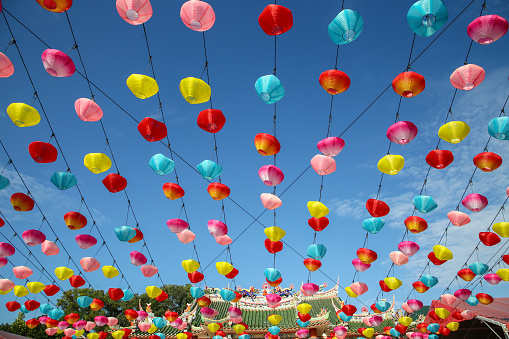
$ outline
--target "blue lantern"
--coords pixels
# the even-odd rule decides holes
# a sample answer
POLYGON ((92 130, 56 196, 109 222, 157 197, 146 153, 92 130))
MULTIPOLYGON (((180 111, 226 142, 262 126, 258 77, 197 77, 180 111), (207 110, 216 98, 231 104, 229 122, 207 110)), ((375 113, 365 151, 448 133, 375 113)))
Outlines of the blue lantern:
POLYGON ((149 166, 156 174, 161 175, 167 174, 173 171, 175 166, 175 165, 174 161, 161 154, 160 154, 153 155, 148 164, 149 166))
POLYGON ((310 322, 308 321, 304 322, 299 319, 297 319, 297 323, 300 327, 304 327, 303 328, 308 326, 310 322))
POLYGON ((133 292, 128 289, 124 289, 124 291, 123 289, 124 295, 120 300, 124 301, 128 301, 132 299, 134 296, 133 292))
POLYGON ((273 326, 269 327, 268 331, 273 335, 277 335, 279 334, 281 329, 277 326, 273 326))
POLYGON ((20 308, 20 311, 23 313, 28 314, 30 311, 27 309, 26 308, 23 304, 20 308))
MULTIPOLYGON (((241 336, 240 334, 239 339, 250 339, 250 336, 246 334, 242 335, 241 336)), ((214 338, 217 337, 216 335, 214 338)))
POLYGON ((114 231, 118 239, 123 242, 127 242, 133 238, 136 234, 136 230, 130 227, 126 226, 119 226, 121 227, 116 227, 114 231))
POLYGON ((48 314, 48 316, 52 319, 57 320, 64 316, 65 314, 63 310, 57 309, 52 309, 48 314))
POLYGON ((255 89, 259 96, 264 102, 268 104, 272 104, 277 102, 283 98, 285 91, 280 80, 274 75, 266 75, 257 79, 255 83, 255 89))
POLYGON ((221 297, 226 301, 228 302, 236 298, 236 296, 235 292, 229 289, 222 289, 220 292, 221 297))
POLYGON ((328 30, 330 38, 335 44, 340 45, 346 44, 354 40, 359 37, 363 29, 363 20, 361 15, 357 12, 353 10, 349 9, 344 9, 338 14, 328 26, 328 30))
POLYGON ((267 268, 264 270, 264 274, 267 280, 271 282, 273 282, 277 280, 281 277, 281 274, 277 269, 273 268, 267 268))
POLYGON ((76 185, 77 184, 77 180, 73 174, 72 173, 64 172, 54 172, 50 180, 58 189, 62 190, 66 190, 76 185))
POLYGON ((479 301, 476 297, 472 296, 471 296, 466 300, 466 304, 467 303, 471 306, 476 306, 479 302, 479 301))
POLYGON ((87 296, 81 296, 77 298, 77 303, 80 307, 85 308, 89 306, 93 301, 93 299, 91 297, 87 296))
POLYGON ((389 302, 385 301, 380 301, 376 303, 376 307, 379 311, 384 312, 388 310, 390 308, 391 304, 389 302))
POLYGON ((438 280, 435 276, 429 275, 423 275, 420 280, 423 284, 430 288, 434 287, 438 282, 438 280))
POLYGON ((482 275, 486 273, 488 271, 489 267, 488 265, 480 262, 476 262, 469 265, 470 270, 471 270, 477 275, 482 275))
POLYGON ((2 190, 10 186, 10 182, 9 179, 8 179, 2 175, 0 175, 0 190, 2 190))
POLYGON ((342 311, 339 315, 339 316, 341 319, 342 320, 345 322, 347 322, 351 320, 353 316, 349 316, 347 315, 343 312, 342 311))
POLYGON ((502 140, 509 140, 509 117, 499 117, 491 120, 488 125, 488 130, 489 134, 497 139, 502 140))
POLYGON ((430 36, 440 29, 444 25, 448 18, 448 12, 445 6, 441 0, 420 0, 413 4, 410 8, 407 15, 407 20, 411 29, 418 35, 424 37, 430 36))
POLYGON ((47 304, 42 304, 39 306, 39 310, 40 310, 42 314, 47 314, 54 308, 51 305, 47 304))
POLYGON ((362 228, 368 232, 372 234, 376 234, 384 227, 385 223, 382 218, 376 217, 372 217, 374 218, 369 218, 364 220, 362 223, 362 228))
POLYGON ((197 299, 205 295, 204 291, 199 287, 191 287, 190 290, 190 292, 193 298, 197 299))
POLYGON ((433 333, 438 332, 440 327, 441 326, 437 323, 432 323, 427 326, 427 330, 433 333))
POLYGON ((204 179, 209 180, 211 180, 215 178, 220 175, 221 175, 222 171, 222 167, 218 164, 210 160, 205 160, 198 165, 197 166, 198 170, 204 179))
POLYGON ((416 209, 422 213, 428 213, 436 209, 438 206, 437 204, 431 196, 426 196, 418 195, 420 196, 415 196, 413 199, 413 203, 416 209))
POLYGON ((428 337, 428 339, 439 339, 439 336, 438 335, 433 333, 434 334, 429 334, 428 337))
POLYGON ((313 244, 309 246, 307 250, 307 256, 316 260, 320 260, 326 255, 327 249, 324 245, 320 244, 313 244))
POLYGON ((391 328, 389 332, 390 332, 391 335, 395 337, 399 337, 400 336, 400 332, 398 332, 395 328, 391 328))
POLYGON ((221 336, 217 335, 212 338, 213 339, 225 339, 221 336))
POLYGON ((153 319, 153 324, 158 328, 164 327, 166 324, 166 319, 164 319, 161 317, 157 317, 153 319))

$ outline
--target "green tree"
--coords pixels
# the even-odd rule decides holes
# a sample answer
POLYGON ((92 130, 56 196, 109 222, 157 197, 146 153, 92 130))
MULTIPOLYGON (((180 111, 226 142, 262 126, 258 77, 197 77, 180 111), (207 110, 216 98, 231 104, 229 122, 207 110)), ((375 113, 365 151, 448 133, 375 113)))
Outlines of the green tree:
POLYGON ((19 312, 17 317, 15 321, 11 324, 5 323, 0 325, 0 331, 3 331, 20 335, 31 338, 43 339, 47 339, 52 338, 45 333, 45 326, 38 325, 38 326, 32 329, 26 326, 25 319, 25 313, 19 312))

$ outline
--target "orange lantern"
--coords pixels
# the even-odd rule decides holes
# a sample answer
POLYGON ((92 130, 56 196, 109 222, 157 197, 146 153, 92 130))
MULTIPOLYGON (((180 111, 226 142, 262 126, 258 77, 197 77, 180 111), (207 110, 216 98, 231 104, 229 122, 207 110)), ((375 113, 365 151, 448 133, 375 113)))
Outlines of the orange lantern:
POLYGON ((413 97, 421 93, 425 88, 425 80, 423 76, 417 73, 411 71, 407 71, 399 74, 393 81, 392 84, 393 90, 402 97, 409 98, 413 97))
POLYGON ((350 86, 351 81, 347 74, 341 71, 337 70, 327 70, 320 75, 319 80, 320 85, 326 90, 329 94, 334 95, 341 93, 347 90, 350 86))
POLYGON ((257 152, 263 156, 268 156, 277 154, 280 150, 280 144, 276 137, 269 134, 263 133, 258 133, 255 137, 254 141, 257 152))
POLYGON ((230 188, 227 186, 223 184, 219 183, 210 183, 208 186, 207 190, 209 194, 214 200, 218 201, 228 197, 230 194, 230 188))

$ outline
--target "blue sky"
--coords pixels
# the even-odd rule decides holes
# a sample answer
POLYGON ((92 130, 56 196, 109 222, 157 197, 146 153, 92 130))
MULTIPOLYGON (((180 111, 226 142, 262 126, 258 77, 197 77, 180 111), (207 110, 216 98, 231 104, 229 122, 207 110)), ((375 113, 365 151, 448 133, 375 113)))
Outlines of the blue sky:
MULTIPOLYGON (((226 115, 226 126, 216 135, 223 182, 231 188, 231 198, 255 217, 264 211, 258 195, 273 190, 262 183, 257 174, 260 166, 272 163, 272 158, 259 156, 253 144, 255 134, 272 131, 273 106, 263 103, 254 92, 254 83, 259 76, 272 73, 274 61, 273 38, 264 34, 256 21, 267 2, 210 1, 218 17, 214 26, 206 35, 213 104, 226 115)), ((428 167, 423 159, 436 146, 438 129, 445 119, 454 91, 448 76, 463 64, 470 42, 465 28, 479 13, 483 1, 475 1, 411 67, 426 78, 426 90, 415 98, 402 100, 400 117, 417 125, 420 134, 407 146, 392 145, 391 153, 405 156, 405 167, 399 175, 384 178, 381 194, 392 209, 380 234, 369 237, 369 248, 377 251, 379 259, 359 279, 369 285, 369 291, 358 299, 370 306, 379 292, 378 281, 386 276, 390 265, 389 252, 396 250, 404 232, 403 220, 413 212, 412 197, 418 194, 428 167)), ((321 72, 334 68, 336 50, 327 33, 327 26, 342 8, 339 1, 277 2, 293 10, 294 28, 278 37, 277 73, 287 93, 277 106, 277 136, 282 146, 276 160, 286 177, 276 190, 281 193, 308 167, 310 159, 319 152, 315 144, 326 136, 331 98, 317 82, 321 72)), ((99 123, 83 123, 74 112, 74 100, 90 96, 86 81, 77 74, 67 78, 53 78, 46 73, 39 58, 46 47, 7 15, 18 45, 56 135, 94 217, 131 287, 138 293, 156 283, 155 278, 146 279, 129 260, 129 252, 142 250, 140 244, 119 243, 112 229, 126 224, 127 202, 124 194, 110 194, 100 182, 107 173, 94 175, 82 165, 85 154, 104 151, 106 143, 99 123)), ((322 262, 322 271, 345 287, 351 283, 354 272, 351 262, 366 236, 360 223, 369 216, 363 205, 376 194, 381 174, 375 165, 386 153, 389 142, 384 133, 394 120, 399 98, 390 88, 343 136, 347 146, 336 158, 337 171, 325 177, 322 200, 330 209, 330 225, 316 239, 329 248, 322 262)), ((420 252, 411 258, 409 264, 395 269, 395 275, 405 284, 393 294, 402 303, 427 262, 426 255, 438 241, 448 221, 446 214, 455 208, 474 169, 471 158, 482 151, 488 138, 487 123, 498 115, 509 92, 506 36, 488 46, 473 44, 468 61, 486 69, 486 81, 470 92, 459 91, 452 109, 454 118, 469 123, 472 133, 459 145, 440 144, 454 153, 456 161, 443 171, 432 169, 426 191, 436 199, 440 208, 423 217, 430 223, 427 231, 409 238, 421 246, 420 252)), ((146 165, 153 154, 166 152, 162 144, 146 142, 137 131, 136 123, 96 90, 96 101, 104 110, 103 122, 121 174, 128 179, 127 193, 164 283, 183 284, 189 282, 180 262, 193 257, 192 245, 182 245, 166 226, 166 220, 179 217, 182 202, 165 199, 161 186, 166 182, 175 182, 175 175, 158 176, 146 165)), ((338 68, 351 77, 351 89, 335 97, 331 133, 338 136, 381 92, 406 67, 413 35, 405 19, 412 1, 378 4, 346 0, 345 6, 362 14, 365 25, 361 37, 339 49, 338 68)), ((196 116, 210 104, 189 105, 177 89, 182 77, 200 77, 204 64, 202 35, 187 28, 178 17, 182 2, 153 1, 154 14, 146 26, 172 149, 193 166, 213 156, 214 138, 196 126, 196 116)), ((89 78, 138 120, 158 115, 157 97, 141 100, 133 96, 124 82, 131 73, 146 73, 148 57, 142 26, 131 26, 119 17, 113 1, 103 2, 76 2, 68 12, 89 78)), ((59 238, 75 260, 96 254, 97 246, 87 250, 78 248, 73 238, 81 232, 67 230, 62 215, 81 206, 77 190, 59 191, 48 181, 54 171, 66 171, 62 158, 51 164, 36 164, 26 151, 31 141, 48 141, 51 134, 46 120, 32 128, 17 128, 4 111, 11 102, 33 103, 33 92, 14 45, 4 53, 14 62, 15 75, 1 81, 0 138, 59 238)), ((450 228, 448 244, 456 258, 430 272, 439 278, 440 284, 418 298, 426 302, 438 298, 477 243, 477 233, 486 229, 503 203, 509 179, 506 163, 492 173, 477 172, 473 180, 473 192, 486 195, 490 204, 482 213, 470 213, 473 223, 461 228, 450 228)), ((207 231, 207 220, 221 218, 221 205, 207 195, 207 182, 180 159, 175 159, 191 228, 197 236, 196 247, 203 267, 213 264, 204 272, 208 286, 225 287, 229 281, 216 272, 213 260, 223 249, 207 231)), ((281 198, 284 204, 277 211, 277 225, 287 231, 284 240, 305 257, 307 246, 313 242, 313 231, 308 225, 307 200, 318 200, 321 177, 310 168, 281 198)), ((238 269, 237 286, 259 288, 265 281, 262 270, 272 266, 272 256, 265 249, 263 227, 255 223, 230 247, 234 266, 238 269)), ((2 5, 52 47, 67 53, 74 43, 64 14, 49 13, 35 3, 7 0, 2 5)), ((16 192, 26 192, 11 165, 2 173, 11 180, 11 187, 0 192, 0 209, 19 234, 25 229, 38 228, 43 218, 38 211, 19 213, 10 208, 9 197, 16 192)), ((287 247, 277 255, 277 267, 283 275, 283 286, 299 285, 309 277, 300 257, 287 247)), ((254 220, 231 201, 224 201, 229 235, 236 238, 254 220)), ((120 278, 108 279, 99 271, 84 274, 94 288, 106 289, 120 285, 120 278)), ((46 258, 36 246, 33 250, 49 271, 67 264, 66 254, 46 258)), ((509 17, 509 5, 501 0, 487 1, 488 13, 509 17)), ((509 149, 504 141, 492 140, 488 149, 507 159, 509 149)), ((469 2, 447 2, 450 23, 469 2)), ((415 37, 414 58, 434 39, 436 35, 427 38, 415 37)), ((505 243, 479 249, 480 260, 488 258, 505 243)), ((504 296, 504 282, 496 286, 485 286, 485 292, 497 296, 504 296)), ((0 38, 6 47, 11 37, 2 18, 0 38)), ((103 248, 96 258, 105 266, 114 262, 103 248)), ((273 225, 272 213, 265 213, 259 220, 266 228, 273 225)), ((313 272, 310 281, 334 283, 319 272, 313 272)), ((8 259, 18 266, 27 262, 19 253, 8 259)), ((1 276, 11 277, 11 264, 0 269, 1 276)), ((11 320, 16 316, 1 309, 1 320, 11 320)), ((14 233, 5 225, 0 231, 10 239, 14 233)), ((82 71, 75 49, 68 53, 82 71)), ((46 224, 42 228, 50 240, 55 240, 46 224)), ((15 298, 12 294, 1 297, 2 304, 15 298)), ((7 164, 8 157, 0 151, 0 163, 7 164)), ((12 242, 27 254, 17 238, 12 242)), ((135 226, 131 213, 126 225, 135 226)), ((35 266, 33 280, 41 276, 35 266)), ((70 288, 67 280, 60 285, 70 288)))

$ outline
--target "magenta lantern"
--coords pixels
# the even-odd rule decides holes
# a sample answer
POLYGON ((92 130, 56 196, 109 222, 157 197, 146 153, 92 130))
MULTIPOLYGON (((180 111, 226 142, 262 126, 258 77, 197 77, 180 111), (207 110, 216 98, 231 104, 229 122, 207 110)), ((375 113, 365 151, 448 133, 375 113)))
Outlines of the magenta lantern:
POLYGON ((496 285, 502 280, 497 274, 493 273, 489 273, 484 276, 484 278, 488 283, 492 285, 496 285))
POLYGON ((72 60, 69 56, 62 52, 58 50, 52 49, 46 49, 43 53, 41 57, 44 67, 49 75, 56 77, 68 77, 74 74, 75 70, 75 66, 72 60))
POLYGON ((167 221, 167 225, 171 232, 179 234, 177 233, 179 233, 187 229, 188 229, 189 226, 187 222, 181 219, 171 219, 167 221))
POLYGON ((482 195, 475 193, 471 193, 466 196, 462 201, 463 206, 469 210, 473 212, 479 212, 483 210, 488 204, 488 201, 486 197, 482 195))
POLYGON ((90 235, 86 234, 80 234, 75 237, 75 239, 79 247, 83 249, 87 249, 93 246, 97 243, 97 239, 94 237, 90 235))
POLYGON ((0 242, 0 258, 2 258, 10 256, 14 254, 15 253, 15 249, 11 244, 3 242, 0 242))
POLYGON ((345 143, 343 139, 338 137, 329 137, 327 138, 322 140, 318 142, 317 146, 320 151, 321 152, 326 156, 333 157, 339 154, 344 147, 345 143))
POLYGON ((466 301, 471 295, 471 291, 468 289, 458 289, 458 290, 454 292, 454 296, 459 299, 463 301, 466 301))
POLYGON ((418 311, 423 307, 423 303, 419 300, 415 299, 411 299, 406 302, 409 307, 414 311, 418 311))
POLYGON ((108 322, 108 318, 104 316, 96 316, 94 319, 95 322, 97 326, 103 326, 107 324, 108 322))
POLYGON ((33 230, 27 230, 22 233, 22 237, 24 242, 29 246, 35 246, 41 244, 46 240, 46 236, 41 232, 37 230, 31 229, 33 230))
POLYGON ((258 172, 260 179, 268 186, 274 186, 279 184, 283 181, 284 177, 284 175, 282 171, 277 167, 272 165, 265 165, 260 168, 258 172))
POLYGON ((419 251, 420 248, 418 244, 414 242, 410 241, 404 241, 399 243, 398 248, 401 252, 410 257, 411 256, 412 256, 419 251))
POLYGON ((0 52, 0 78, 6 78, 10 76, 14 73, 14 67, 12 63, 8 57, 4 54, 0 52))
POLYGON ((218 237, 226 235, 228 233, 228 229, 227 225, 222 222, 221 221, 212 219, 213 220, 209 220, 207 224, 208 230, 211 235, 215 237, 218 237))
POLYGON ((388 139, 393 142, 398 144, 403 145, 407 144, 414 139, 417 134, 418 130, 416 126, 412 122, 406 121, 399 121, 389 127, 386 134, 388 139))
POLYGON ((312 296, 318 292, 319 288, 319 286, 313 283, 307 283, 302 286, 301 287, 301 291, 304 295, 308 296, 312 296))
POLYGON ((136 266, 140 266, 145 264, 147 263, 147 259, 144 254, 140 253, 142 252, 132 251, 130 254, 130 259, 132 264, 136 266))
POLYGON ((362 262, 360 259, 356 258, 352 260, 352 263, 356 270, 361 272, 365 271, 371 267, 371 264, 367 264, 362 262))
POLYGON ((507 20, 497 15, 485 15, 479 17, 475 19, 468 25, 467 29, 467 33, 471 39, 480 44, 486 45, 491 43, 497 40, 507 33, 509 27, 507 20))

